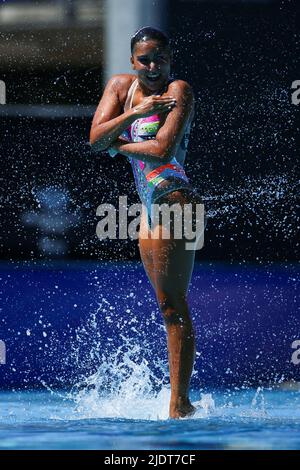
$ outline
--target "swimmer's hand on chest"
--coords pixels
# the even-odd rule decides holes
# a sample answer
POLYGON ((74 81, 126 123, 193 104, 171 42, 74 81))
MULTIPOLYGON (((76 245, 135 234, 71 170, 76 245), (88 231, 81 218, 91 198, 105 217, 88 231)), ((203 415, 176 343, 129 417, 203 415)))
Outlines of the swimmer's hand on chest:
POLYGON ((146 117, 150 116, 156 113, 158 114, 163 113, 170 112, 176 105, 176 99, 171 96, 165 96, 163 97, 161 96, 152 95, 145 98, 137 105, 132 108, 132 111, 136 114, 137 118, 146 117))

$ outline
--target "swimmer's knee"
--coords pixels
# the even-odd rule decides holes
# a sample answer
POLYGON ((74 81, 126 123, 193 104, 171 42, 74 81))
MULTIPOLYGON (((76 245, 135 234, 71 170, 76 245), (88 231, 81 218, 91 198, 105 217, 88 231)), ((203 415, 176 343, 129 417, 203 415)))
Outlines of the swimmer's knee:
POLYGON ((158 296, 157 298, 160 310, 162 314, 165 324, 178 324, 182 323, 183 324, 189 321, 189 313, 187 300, 186 295, 182 294, 183 295, 169 296, 158 296))

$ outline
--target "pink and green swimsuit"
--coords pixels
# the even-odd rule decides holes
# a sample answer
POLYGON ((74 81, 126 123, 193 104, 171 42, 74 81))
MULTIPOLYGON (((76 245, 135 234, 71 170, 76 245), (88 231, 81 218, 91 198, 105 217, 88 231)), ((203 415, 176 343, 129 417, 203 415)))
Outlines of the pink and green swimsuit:
MULTIPOLYGON (((149 228, 151 228, 152 214, 151 207, 161 196, 173 191, 183 188, 195 193, 195 189, 191 185, 183 167, 190 132, 191 122, 193 117, 192 115, 186 127, 182 141, 175 156, 166 164, 144 162, 139 160, 128 157, 132 167, 136 185, 141 201, 147 209, 148 221, 149 228)), ((154 139, 159 128, 160 124, 160 118, 157 114, 148 117, 135 120, 123 135, 127 135, 128 140, 134 142, 139 142, 147 140, 154 139)), ((138 82, 136 78, 129 89, 126 102, 124 107, 124 111, 132 107, 133 98, 138 82)))

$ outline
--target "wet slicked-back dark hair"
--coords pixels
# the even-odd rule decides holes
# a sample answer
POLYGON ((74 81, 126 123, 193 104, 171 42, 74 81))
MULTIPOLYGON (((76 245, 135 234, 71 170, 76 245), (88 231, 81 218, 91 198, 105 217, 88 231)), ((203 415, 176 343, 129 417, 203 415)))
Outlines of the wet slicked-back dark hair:
POLYGON ((137 30, 131 38, 131 54, 133 54, 134 48, 136 44, 137 43, 141 41, 154 40, 158 41, 163 47, 167 47, 171 44, 169 44, 169 39, 165 33, 158 29, 148 26, 146 26, 142 28, 138 30, 137 30))

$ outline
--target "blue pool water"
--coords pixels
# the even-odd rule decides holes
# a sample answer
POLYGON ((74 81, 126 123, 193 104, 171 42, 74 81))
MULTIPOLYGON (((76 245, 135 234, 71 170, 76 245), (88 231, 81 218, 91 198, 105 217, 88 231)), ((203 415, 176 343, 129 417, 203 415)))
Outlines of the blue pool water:
MULTIPOLYGON (((0 389, 43 387, 45 382, 50 387, 65 388, 97 371, 99 364, 105 364, 110 358, 110 375, 114 376, 124 355, 131 351, 126 367, 144 361, 155 367, 155 376, 161 378, 165 375, 166 353, 166 336, 161 317, 153 291, 141 264, 135 262, 81 263, 75 262, 45 263, 13 263, 0 265, 1 296, 0 339, 5 342, 7 351, 6 364, 0 366, 0 389)), ((293 380, 300 381, 300 337, 299 266, 291 264, 247 265, 232 265, 217 263, 196 263, 189 291, 189 302, 197 339, 197 352, 195 372, 192 378, 192 386, 196 389, 203 387, 213 387, 256 386, 293 380)))
POLYGON ((116 415, 113 417, 112 407, 106 407, 105 399, 92 397, 88 402, 80 403, 68 398, 67 394, 51 394, 51 392, 23 392, 19 393, 5 392, 0 393, 0 449, 146 449, 150 450, 159 449, 300 449, 300 391, 251 389, 244 391, 213 391, 209 393, 193 392, 193 397, 197 404, 197 412, 193 418, 176 421, 167 419, 167 389, 159 396, 141 400, 136 405, 134 399, 122 406, 121 401, 113 403, 116 415))
POLYGON ((150 284, 140 263, 132 262, 104 263, 13 263, 0 265, 2 300, 0 323, 0 339, 5 346, 0 357, 0 449, 274 449, 300 449, 300 325, 299 302, 299 266, 294 264, 244 265, 227 265, 219 263, 196 263, 189 291, 189 301, 197 338, 197 354, 192 381, 192 400, 198 409, 193 418, 176 421, 168 420, 169 383, 167 361, 166 334, 150 284))

